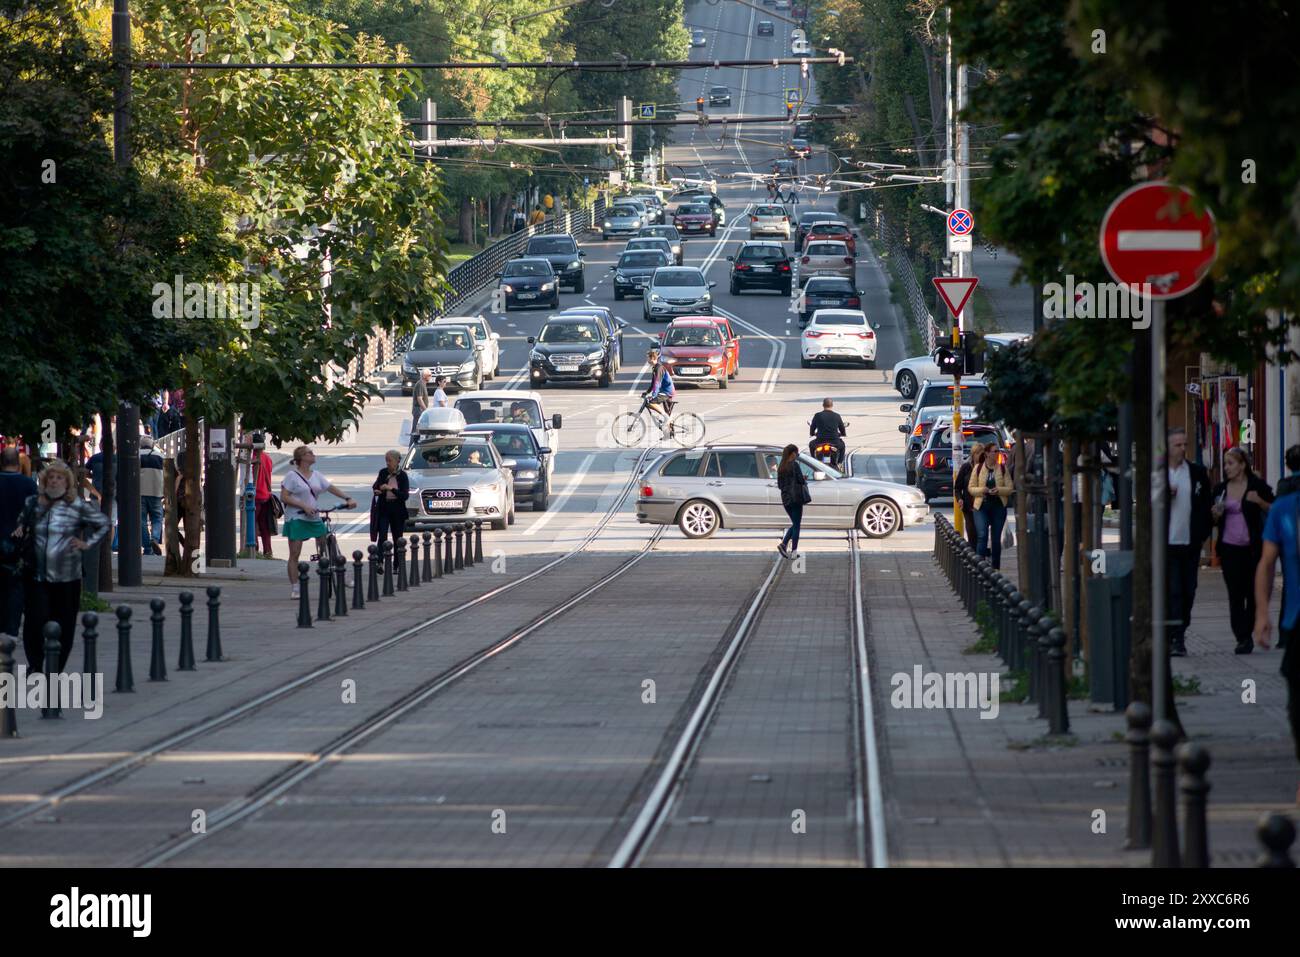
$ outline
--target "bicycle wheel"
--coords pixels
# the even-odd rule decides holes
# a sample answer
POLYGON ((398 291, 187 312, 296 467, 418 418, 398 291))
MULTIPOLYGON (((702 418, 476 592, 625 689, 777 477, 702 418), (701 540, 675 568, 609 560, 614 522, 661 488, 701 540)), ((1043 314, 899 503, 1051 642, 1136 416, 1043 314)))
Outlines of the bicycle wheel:
POLYGON ((338 563, 338 559, 344 556, 338 545, 332 529, 327 538, 328 553, 331 563, 331 567, 336 567, 338 563))
POLYGON ((614 442, 621 447, 631 447, 640 443, 644 437, 646 430, 646 424, 642 415, 626 412, 615 417, 611 426, 611 434, 614 442))
POLYGON ((705 424, 699 416, 690 412, 678 414, 671 422, 673 439, 682 447, 693 447, 703 441, 705 434, 705 424))

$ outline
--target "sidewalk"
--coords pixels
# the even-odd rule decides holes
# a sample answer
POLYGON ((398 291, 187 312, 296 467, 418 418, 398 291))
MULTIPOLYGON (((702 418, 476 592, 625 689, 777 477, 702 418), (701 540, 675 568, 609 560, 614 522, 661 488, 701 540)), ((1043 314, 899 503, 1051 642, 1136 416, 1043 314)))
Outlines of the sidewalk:
MULTIPOLYGON (((870 554, 864 559, 864 585, 876 696, 882 707, 881 729, 891 863, 900 866, 1148 866, 1150 852, 1123 850, 1127 812, 1128 756, 1123 715, 1077 699, 1068 702, 1072 739, 1048 742, 1046 721, 1038 718, 1036 705, 1002 703, 995 719, 982 719, 976 709, 903 710, 890 706, 891 676, 919 665, 927 672, 1005 672, 997 656, 963 654, 979 635, 929 552, 870 554), (1105 833, 1093 833, 1097 809, 1105 812, 1105 833)), ((1200 694, 1177 697, 1176 703, 1188 735, 1210 751, 1209 838, 1213 866, 1252 866, 1261 849, 1253 830, 1262 814, 1278 811, 1296 816, 1295 795, 1299 775, 1285 715, 1285 692, 1278 650, 1237 657, 1227 626, 1226 594, 1218 570, 1204 569, 1187 641, 1190 657, 1172 660, 1176 677, 1200 683, 1200 694), (1258 704, 1242 704, 1242 682, 1255 681, 1258 704)))

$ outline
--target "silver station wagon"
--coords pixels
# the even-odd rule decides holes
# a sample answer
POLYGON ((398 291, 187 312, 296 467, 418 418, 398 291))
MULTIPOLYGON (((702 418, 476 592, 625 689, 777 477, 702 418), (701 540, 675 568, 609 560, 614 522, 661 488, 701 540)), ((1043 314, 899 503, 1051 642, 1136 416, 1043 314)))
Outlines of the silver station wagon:
MULTIPOLYGON (((749 445, 714 445, 670 453, 659 459, 641 476, 636 518, 643 524, 676 524, 689 539, 707 538, 719 528, 783 528, 788 522, 775 476, 782 450, 779 446, 749 445)), ((885 538, 904 526, 928 522, 931 513, 920 490, 891 482, 848 476, 801 453, 798 462, 808 480, 812 502, 804 507, 802 524, 804 528, 857 529, 869 538, 885 538)))

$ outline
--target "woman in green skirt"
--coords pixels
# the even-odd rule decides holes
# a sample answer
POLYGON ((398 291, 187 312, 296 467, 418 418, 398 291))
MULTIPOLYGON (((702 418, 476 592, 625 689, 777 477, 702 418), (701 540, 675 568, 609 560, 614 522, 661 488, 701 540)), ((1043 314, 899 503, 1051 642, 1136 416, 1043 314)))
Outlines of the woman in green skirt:
POLYGON ((304 540, 316 539, 319 553, 325 554, 327 529, 320 517, 317 499, 321 492, 327 492, 345 500, 345 508, 356 508, 356 502, 335 486, 321 473, 313 471, 316 456, 308 446, 300 446, 293 451, 293 466, 283 481, 281 487, 281 500, 284 506, 284 532, 289 542, 288 574, 291 585, 291 599, 299 598, 298 564, 304 540))

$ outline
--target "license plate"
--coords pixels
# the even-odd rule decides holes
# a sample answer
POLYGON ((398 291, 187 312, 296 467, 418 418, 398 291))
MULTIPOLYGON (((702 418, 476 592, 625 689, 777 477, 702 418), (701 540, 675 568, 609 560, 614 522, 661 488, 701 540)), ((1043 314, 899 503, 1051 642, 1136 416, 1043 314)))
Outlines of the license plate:
POLYGON ((772 266, 754 266, 753 269, 754 272, 768 273, 772 271, 772 266))
POLYGON ((447 500, 443 499, 436 499, 428 502, 427 506, 429 510, 463 510, 464 506, 464 502, 460 500, 456 499, 447 500))
POLYGON ((829 351, 836 354, 856 354, 856 350, 848 348, 833 348, 829 351))
POLYGON ((579 364, 578 360, 553 360, 553 364, 558 368, 577 368, 579 364))
POLYGON ((692 375, 698 375, 702 374, 706 371, 702 368, 683 367, 678 370, 679 374, 692 375))
POLYGON ((538 294, 534 292, 522 292, 517 294, 517 298, 522 299, 535 299, 538 294))

